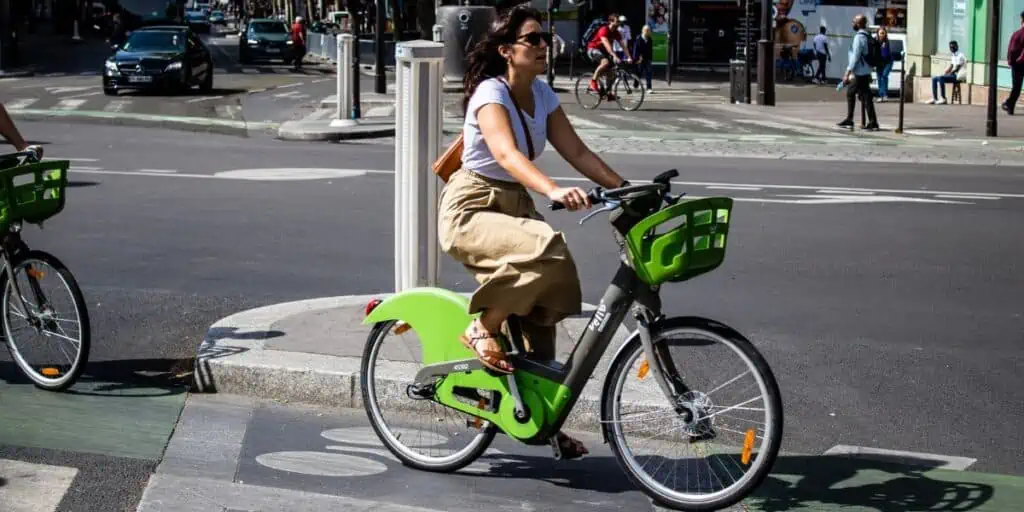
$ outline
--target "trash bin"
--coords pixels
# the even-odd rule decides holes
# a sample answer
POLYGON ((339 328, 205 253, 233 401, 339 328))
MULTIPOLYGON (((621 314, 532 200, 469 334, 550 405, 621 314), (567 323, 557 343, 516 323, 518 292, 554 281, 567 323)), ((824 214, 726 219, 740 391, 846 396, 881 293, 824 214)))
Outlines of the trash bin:
POLYGON ((729 69, 730 89, 730 103, 746 103, 746 86, 747 82, 746 69, 746 61, 734 59, 730 61, 729 69))
POLYGON ((437 23, 442 26, 442 38, 444 45, 443 56, 444 62, 443 66, 444 82, 446 86, 456 86, 461 85, 466 69, 466 58, 468 54, 488 31, 491 25, 497 17, 495 8, 486 6, 441 6, 437 11, 437 23))

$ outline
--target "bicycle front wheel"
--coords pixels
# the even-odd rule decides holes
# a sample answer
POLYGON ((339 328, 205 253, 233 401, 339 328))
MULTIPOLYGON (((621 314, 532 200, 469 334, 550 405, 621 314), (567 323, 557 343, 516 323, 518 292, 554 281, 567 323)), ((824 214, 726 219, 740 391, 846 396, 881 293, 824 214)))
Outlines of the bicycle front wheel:
POLYGON ((602 402, 603 429, 617 460, 634 483, 662 505, 684 510, 716 510, 736 504, 754 490, 768 474, 780 449, 783 421, 782 404, 777 384, 770 368, 752 344, 738 333, 717 323, 692 319, 673 319, 663 323, 661 331, 651 333, 659 361, 648 361, 639 338, 631 341, 609 370, 610 387, 602 402), (656 381, 659 370, 683 392, 676 403, 669 403, 656 381))
POLYGON ((614 89, 615 99, 620 108, 626 111, 636 111, 642 106, 645 99, 645 90, 642 85, 639 77, 628 73, 621 73, 615 82, 614 89))
POLYGON ((75 382, 87 364, 91 340, 89 317, 83 295, 75 279, 67 267, 54 256, 42 251, 32 250, 17 256, 10 263, 14 281, 10 280, 5 271, 0 277, 0 287, 3 291, 2 310, 6 342, 14 361, 26 376, 38 387, 53 391, 64 390, 75 382))
POLYGON ((584 74, 577 78, 574 90, 576 100, 579 105, 585 109, 591 110, 596 108, 601 104, 603 97, 600 91, 594 91, 590 86, 591 79, 589 75, 584 74))
POLYGON ((498 428, 488 422, 475 422, 475 418, 436 402, 432 399, 433 390, 413 387, 414 378, 423 366, 417 332, 393 320, 376 324, 370 334, 362 357, 361 382, 363 403, 372 427, 385 446, 406 465, 417 469, 435 472, 451 472, 463 468, 481 456, 493 441, 498 428))

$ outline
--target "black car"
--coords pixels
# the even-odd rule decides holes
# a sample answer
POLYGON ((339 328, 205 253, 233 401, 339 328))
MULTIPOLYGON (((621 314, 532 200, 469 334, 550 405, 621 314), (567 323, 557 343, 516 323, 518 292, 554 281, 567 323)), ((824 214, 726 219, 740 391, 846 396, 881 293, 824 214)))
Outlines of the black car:
POLYGON ((119 90, 132 89, 166 89, 184 92, 197 84, 204 93, 212 90, 214 65, 210 51, 192 30, 183 26, 155 26, 140 29, 133 32, 122 46, 116 48, 116 52, 106 60, 103 76, 103 92, 108 95, 116 95, 119 90))
POLYGON ((212 27, 208 15, 199 10, 187 12, 185 16, 186 23, 195 31, 199 33, 210 34, 212 31, 212 27))
POLYGON ((255 19, 248 22, 239 43, 239 60, 243 63, 248 63, 255 60, 280 59, 287 63, 294 58, 293 46, 287 25, 282 21, 270 19, 255 19))

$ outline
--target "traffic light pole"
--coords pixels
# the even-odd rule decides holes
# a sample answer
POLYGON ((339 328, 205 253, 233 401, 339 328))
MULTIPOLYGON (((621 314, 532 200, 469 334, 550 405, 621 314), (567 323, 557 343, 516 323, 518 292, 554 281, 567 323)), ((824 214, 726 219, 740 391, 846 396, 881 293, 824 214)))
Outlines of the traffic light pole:
POLYGON ((1000 17, 1000 0, 991 0, 991 17, 989 29, 990 41, 989 40, 988 97, 986 131, 986 135, 990 137, 997 137, 998 95, 998 70, 1000 39, 999 29, 1000 17))
POLYGON ((375 92, 378 94, 386 94, 386 84, 385 65, 384 36, 386 17, 386 11, 385 0, 376 0, 375 49, 376 64, 375 75, 375 92))
POLYGON ((774 49, 771 14, 772 10, 772 3, 767 0, 762 0, 761 25, 761 38, 758 43, 758 103, 763 106, 775 106, 774 61, 774 49))
MULTIPOLYGON (((554 45, 554 38, 552 38, 552 44, 548 45, 547 52, 548 69, 547 70, 547 81, 549 86, 553 87, 554 77, 554 66, 555 62, 554 45)), ((547 0, 547 18, 548 30, 553 36, 555 32, 553 24, 553 10, 554 6, 552 0, 547 0)))

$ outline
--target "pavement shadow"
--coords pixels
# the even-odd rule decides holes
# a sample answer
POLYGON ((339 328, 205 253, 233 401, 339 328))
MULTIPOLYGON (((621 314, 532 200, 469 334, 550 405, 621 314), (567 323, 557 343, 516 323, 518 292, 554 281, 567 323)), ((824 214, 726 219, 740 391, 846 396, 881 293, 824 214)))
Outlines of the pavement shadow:
POLYGON ((922 459, 894 458, 872 455, 872 459, 846 456, 780 456, 774 465, 771 473, 747 502, 758 510, 769 512, 792 510, 837 510, 847 508, 868 509, 887 512, 928 511, 966 511, 979 508, 994 497, 994 488, 990 485, 969 481, 969 473, 944 472, 942 476, 951 478, 938 479, 927 473, 938 466, 936 462, 922 459))
MULTIPOLYGON (((191 381, 193 359, 152 358, 150 359, 128 359, 105 361, 90 361, 76 383, 61 393, 73 395, 137 398, 177 395, 186 392, 191 381)), ((0 380, 13 385, 32 385, 32 383, 12 361, 0 361, 0 380)))
POLYGON ((214 344, 218 341, 231 339, 238 340, 259 340, 276 338, 284 336, 284 332, 279 330, 259 331, 248 331, 240 332, 238 328, 234 327, 224 327, 222 328, 211 328, 207 333, 206 339, 207 343, 214 344))
POLYGON ((72 188, 81 187, 89 187, 99 185, 99 182, 92 181, 74 180, 67 180, 67 187, 74 187, 72 188))
POLYGON ((631 484, 614 458, 605 456, 587 456, 584 460, 568 461, 554 461, 549 457, 530 456, 511 454, 502 454, 496 459, 481 458, 478 462, 487 463, 490 467, 488 473, 474 473, 472 477, 489 478, 511 478, 543 481, 556 486, 570 489, 592 491, 609 494, 617 494, 637 491, 636 487, 631 484))
POLYGON ((7 482, 7 480, 1 477, 0 478, 0 487, 2 487, 6 486, 7 482))

